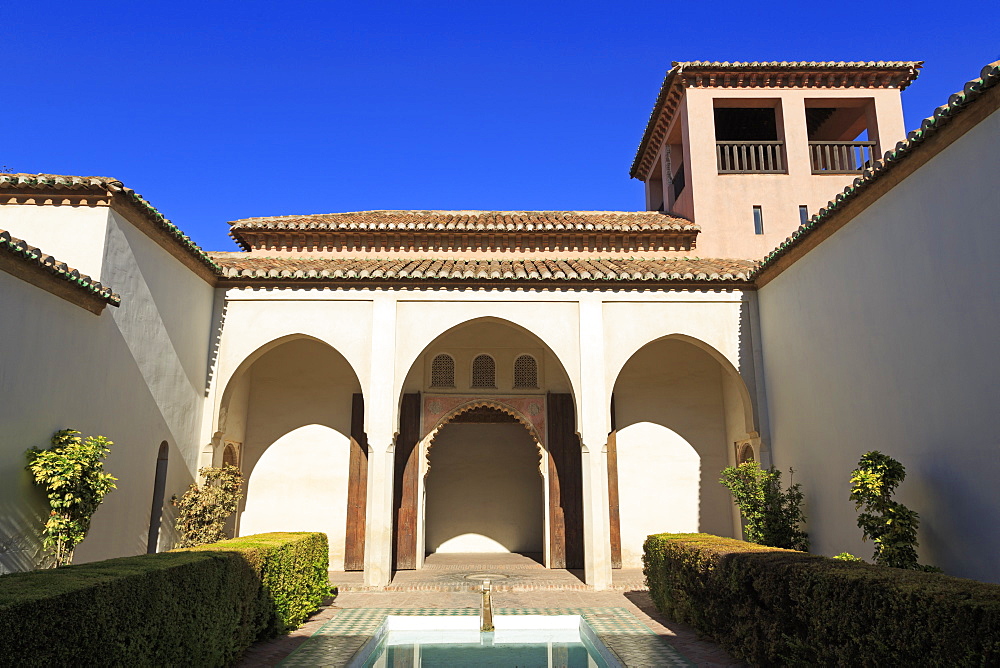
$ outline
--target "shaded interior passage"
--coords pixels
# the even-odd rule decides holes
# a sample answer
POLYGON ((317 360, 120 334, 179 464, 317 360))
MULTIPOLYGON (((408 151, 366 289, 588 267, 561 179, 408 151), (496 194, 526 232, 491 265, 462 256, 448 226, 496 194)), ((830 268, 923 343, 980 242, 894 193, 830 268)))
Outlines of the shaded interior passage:
POLYGON ((429 470, 426 481, 426 552, 522 552, 539 553, 543 551, 543 484, 539 470, 540 458, 538 447, 527 430, 520 423, 459 423, 451 422, 440 429, 429 451, 429 470))

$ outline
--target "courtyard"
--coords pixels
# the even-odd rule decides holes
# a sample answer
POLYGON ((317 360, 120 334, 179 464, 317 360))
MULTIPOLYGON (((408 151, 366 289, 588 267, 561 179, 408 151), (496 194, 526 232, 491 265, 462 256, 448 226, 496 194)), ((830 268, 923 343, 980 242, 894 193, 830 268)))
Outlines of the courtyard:
POLYGON ((248 649, 238 664, 239 668, 268 668, 272 666, 345 666, 369 639, 388 614, 429 616, 480 615, 480 576, 491 575, 494 614, 520 615, 535 614, 547 615, 576 614, 583 617, 624 666, 743 666, 709 639, 688 626, 665 618, 656 610, 645 587, 640 569, 616 569, 612 586, 606 591, 594 592, 581 581, 582 572, 563 569, 547 569, 530 556, 515 554, 453 554, 429 555, 420 571, 398 571, 384 591, 367 591, 359 574, 331 571, 330 578, 339 588, 337 597, 291 634, 259 643, 248 649))

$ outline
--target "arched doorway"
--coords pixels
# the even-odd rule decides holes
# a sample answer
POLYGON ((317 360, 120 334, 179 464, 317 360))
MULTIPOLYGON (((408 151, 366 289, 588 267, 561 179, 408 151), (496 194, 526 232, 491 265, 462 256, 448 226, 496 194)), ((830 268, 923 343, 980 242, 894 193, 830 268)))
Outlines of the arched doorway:
POLYGON ((352 479, 357 483, 357 459, 368 461, 360 419, 361 384, 349 362, 333 347, 314 338, 295 335, 271 343, 249 356, 229 381, 220 404, 217 441, 224 449, 218 454, 221 461, 239 466, 246 481, 246 492, 237 516, 236 531, 239 536, 276 531, 320 531, 328 535, 331 569, 342 570, 350 560, 360 569, 362 560, 364 517, 360 518, 361 530, 351 526, 349 507, 364 509, 364 489, 353 489, 356 497, 351 504, 352 479), (361 541, 351 539, 352 535, 361 535, 361 541))
POLYGON ((396 569, 421 568, 426 552, 477 551, 541 552, 542 564, 554 568, 583 568, 583 509, 581 447, 576 431, 575 406, 571 384, 562 363, 536 335, 509 321, 489 317, 475 319, 449 329, 428 344, 412 364, 402 387, 399 431, 394 450, 394 565, 396 569), (508 510, 526 521, 521 530, 504 529, 487 518, 500 512, 494 508, 498 495, 513 493, 522 496, 508 510), (477 471, 489 479, 490 492, 478 494, 468 481, 477 471))
POLYGON ((460 413, 436 430, 426 449, 426 471, 424 475, 424 553, 516 552, 541 558, 544 548, 544 494, 540 447, 529 431, 512 416, 495 408, 482 406, 460 413))
POLYGON ((613 434, 609 442, 609 458, 616 466, 621 563, 625 567, 641 567, 642 545, 647 534, 666 532, 705 532, 723 536, 739 536, 739 523, 728 491, 718 482, 722 469, 737 462, 737 446, 754 437, 748 394, 740 376, 719 353, 701 342, 673 335, 646 344, 631 356, 619 373, 614 386, 612 409, 613 434))
POLYGON ((150 519, 147 540, 147 554, 157 553, 166 485, 169 449, 168 443, 164 440, 159 447, 156 463, 150 519))

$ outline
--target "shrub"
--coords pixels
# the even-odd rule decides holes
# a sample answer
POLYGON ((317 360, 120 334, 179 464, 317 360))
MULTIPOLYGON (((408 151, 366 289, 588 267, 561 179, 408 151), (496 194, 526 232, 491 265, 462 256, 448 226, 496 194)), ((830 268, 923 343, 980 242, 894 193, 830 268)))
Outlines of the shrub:
MULTIPOLYGON (((747 541, 758 544, 789 549, 808 550, 808 536, 799 526, 806 520, 801 508, 803 496, 799 484, 793 484, 783 492, 781 488, 781 474, 776 468, 762 469, 756 462, 751 460, 735 467, 726 467, 719 482, 730 490, 745 522, 744 535, 747 541)), ((790 469, 790 477, 794 471, 790 469)))
POLYGON ((329 595, 327 537, 320 533, 278 533, 250 536, 203 547, 110 560, 50 570, 0 576, 0 651, 4 657, 17 657, 21 666, 86 665, 164 666, 168 665, 229 666, 253 642, 281 633, 300 624, 329 595))
POLYGON ((905 469, 901 463, 877 451, 873 451, 862 455, 857 469, 853 471, 850 480, 852 487, 849 499, 856 502, 856 509, 863 509, 856 522, 863 532, 863 540, 872 540, 875 546, 874 559, 875 564, 899 568, 938 571, 935 567, 925 567, 918 563, 916 550, 919 515, 902 504, 892 500, 892 494, 905 477, 905 469))
POLYGON ((51 447, 47 450, 32 448, 27 451, 28 469, 32 473, 35 483, 45 489, 51 513, 42 531, 43 547, 52 558, 55 567, 71 563, 75 549, 85 538, 89 530, 92 517, 105 497, 115 486, 116 478, 103 471, 103 460, 110 451, 111 441, 102 436, 89 436, 82 440, 78 431, 66 429, 56 432, 51 439, 51 447))
POLYGON ((173 497, 172 504, 180 509, 174 526, 182 535, 177 547, 192 547, 219 542, 229 538, 225 530, 226 521, 236 512, 242 493, 243 480, 239 469, 231 464, 220 467, 206 467, 199 470, 204 480, 203 485, 192 484, 180 499, 173 497))
POLYGON ((1000 664, 1000 585, 821 557, 800 552, 771 548, 704 534, 663 534, 648 536, 644 546, 644 571, 653 601, 661 612, 710 636, 734 656, 753 665, 855 665, 859 666, 952 665, 981 666, 1000 664))

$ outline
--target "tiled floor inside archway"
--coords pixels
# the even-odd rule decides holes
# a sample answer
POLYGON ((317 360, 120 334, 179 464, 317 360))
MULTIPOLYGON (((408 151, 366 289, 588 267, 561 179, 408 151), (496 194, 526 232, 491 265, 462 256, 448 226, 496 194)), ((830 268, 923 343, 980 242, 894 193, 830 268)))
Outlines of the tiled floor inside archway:
POLYGON ((397 572, 388 588, 377 591, 364 590, 360 574, 331 573, 331 582, 339 586, 341 592, 333 603, 316 614, 301 628, 287 636, 256 645, 247 652, 239 665, 245 668, 269 666, 345 666, 388 614, 417 615, 479 615, 479 581, 466 579, 467 574, 488 573, 507 576, 494 580, 493 601, 496 614, 579 614, 585 617, 623 664, 630 666, 667 666, 674 665, 729 666, 741 665, 715 644, 688 627, 663 618, 652 605, 639 571, 615 571, 614 590, 593 592, 582 581, 582 573, 545 568, 532 558, 515 555, 432 555, 422 570, 397 572))

